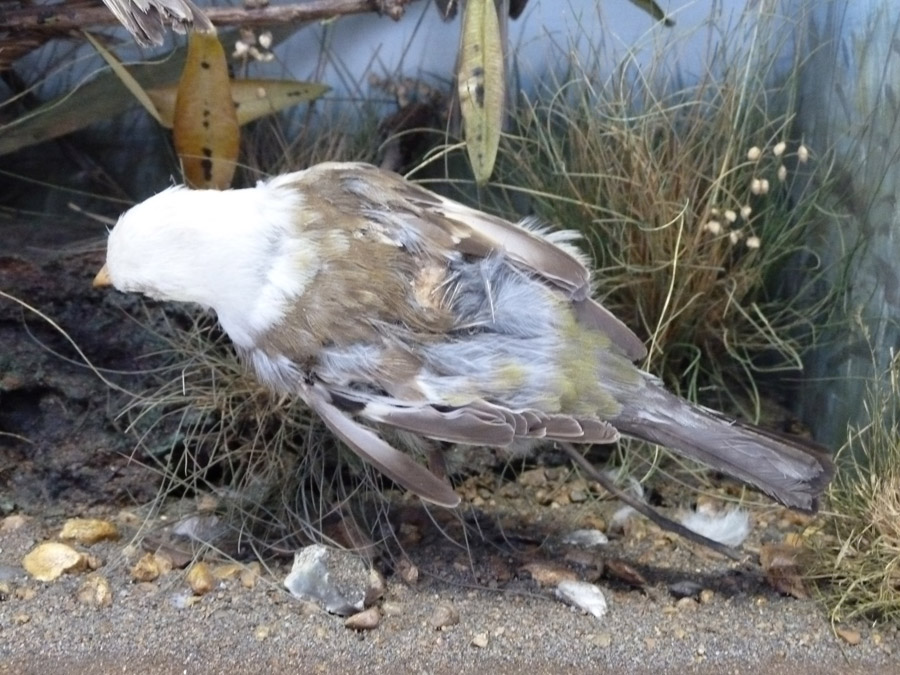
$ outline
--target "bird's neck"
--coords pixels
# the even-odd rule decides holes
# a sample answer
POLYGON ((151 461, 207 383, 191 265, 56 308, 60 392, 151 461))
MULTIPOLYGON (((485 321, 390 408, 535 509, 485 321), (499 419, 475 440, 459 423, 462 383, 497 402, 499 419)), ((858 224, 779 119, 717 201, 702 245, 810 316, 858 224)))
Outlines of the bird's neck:
POLYGON ((310 264, 297 221, 301 199, 294 191, 269 189, 262 187, 227 192, 228 199, 210 200, 212 210, 206 217, 220 226, 209 234, 216 239, 204 248, 208 255, 204 263, 208 268, 208 274, 200 275, 202 282, 197 290, 201 303, 214 309, 224 329, 238 346, 247 349, 253 346, 258 335, 265 332, 283 318, 290 304, 304 289, 310 277, 305 272, 310 264))

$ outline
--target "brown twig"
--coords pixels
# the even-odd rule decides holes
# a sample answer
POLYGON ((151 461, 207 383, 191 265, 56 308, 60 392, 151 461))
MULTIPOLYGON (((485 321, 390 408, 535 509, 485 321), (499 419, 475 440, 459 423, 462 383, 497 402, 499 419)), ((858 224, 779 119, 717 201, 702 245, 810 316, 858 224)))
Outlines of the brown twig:
MULTIPOLYGON (((376 12, 396 20, 401 18, 407 5, 417 0, 311 0, 305 3, 248 9, 241 7, 209 7, 202 10, 215 26, 239 25, 244 26, 257 26, 325 20, 346 15, 376 12)), ((106 7, 86 7, 61 3, 52 5, 32 4, 25 7, 4 11, 0 9, 0 34, 26 31, 59 33, 95 25, 106 25, 118 23, 115 17, 106 7)))
POLYGON ((579 451, 570 444, 561 442, 561 447, 576 464, 582 468, 591 479, 597 481, 605 489, 616 498, 634 509, 665 530, 673 532, 688 540, 709 548, 733 560, 739 561, 743 559, 740 551, 708 538, 660 514, 647 504, 615 485, 613 481, 591 465, 579 451))

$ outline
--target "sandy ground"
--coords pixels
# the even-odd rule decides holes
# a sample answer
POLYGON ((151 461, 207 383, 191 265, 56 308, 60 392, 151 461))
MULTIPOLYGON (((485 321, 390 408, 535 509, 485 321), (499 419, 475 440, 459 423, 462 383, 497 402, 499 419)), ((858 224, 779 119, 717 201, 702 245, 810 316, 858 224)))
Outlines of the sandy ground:
MULTIPOLYGON (((782 597, 762 589, 757 593, 715 594, 709 603, 677 604, 659 583, 641 591, 601 583, 610 605, 608 616, 599 620, 560 603, 541 588, 488 590, 425 579, 412 588, 390 578, 386 595, 378 604, 384 616, 376 629, 362 633, 345 628, 343 620, 288 596, 276 583, 261 582, 249 590, 235 581, 226 581, 188 607, 183 600, 190 595, 182 574, 173 573, 154 583, 133 583, 127 567, 112 560, 98 572, 107 578, 113 591, 112 605, 100 609, 77 599, 85 575, 69 575, 47 585, 13 573, 23 551, 33 541, 30 529, 2 536, 2 574, 12 576, 0 607, 0 673, 79 673, 130 672, 190 673, 271 672, 397 672, 442 673, 484 672, 585 673, 591 672, 804 673, 899 672, 896 630, 855 626, 863 640, 852 647, 834 635, 817 604, 782 597), (450 606, 459 614, 459 623, 435 629, 434 616, 450 606)), ((685 579, 698 578, 688 570, 681 570, 685 579)))
MULTIPOLYGON (((841 673, 900 672, 900 642, 894 626, 842 625, 843 638, 834 633, 820 604, 781 595, 772 588, 758 564, 759 547, 805 526, 772 506, 754 513, 754 529, 742 562, 727 561, 667 536, 642 521, 627 527, 607 545, 585 553, 559 543, 559 537, 574 528, 607 521, 615 505, 570 500, 538 499, 534 476, 513 478, 508 489, 466 507, 482 522, 505 517, 518 537, 470 536, 465 545, 423 527, 406 550, 420 575, 410 584, 385 555, 374 562, 387 579, 377 627, 367 631, 349 630, 342 619, 290 596, 282 585, 290 560, 273 558, 256 584, 226 578, 203 596, 193 596, 181 568, 152 581, 137 581, 131 569, 145 550, 131 540, 138 524, 134 509, 152 499, 156 484, 154 474, 130 458, 131 448, 115 424, 115 400, 57 332, 7 299, 0 299, 0 522, 0 673, 279 673, 283 672, 548 673, 841 673), (97 570, 66 574, 53 582, 37 582, 24 572, 21 559, 41 542, 57 540, 63 521, 76 515, 103 518, 120 526, 122 539, 73 547, 92 556, 97 570), (601 620, 559 602, 534 565, 598 583, 610 607, 601 620), (111 603, 99 606, 80 592, 87 580, 99 576, 108 582, 111 603), (700 600, 677 600, 668 588, 686 580, 707 591, 700 600), (637 570, 645 580, 633 586, 619 569, 623 564, 637 570)), ((31 303, 62 324, 95 364, 127 370, 143 341, 114 300, 99 296, 88 287, 99 255, 49 256, 20 236, 18 248, 0 253, 0 289, 31 303)), ((544 488, 566 487, 567 473, 551 467, 541 474, 544 488)), ((216 570, 222 558, 205 557, 216 570)), ((663 504, 672 506, 678 499, 664 495, 663 504)))

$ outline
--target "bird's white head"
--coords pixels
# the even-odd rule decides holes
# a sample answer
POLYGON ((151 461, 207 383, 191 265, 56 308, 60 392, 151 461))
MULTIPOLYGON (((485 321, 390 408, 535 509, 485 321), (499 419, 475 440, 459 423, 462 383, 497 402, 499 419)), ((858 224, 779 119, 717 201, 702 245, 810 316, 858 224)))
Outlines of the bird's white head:
POLYGON ((122 215, 109 235, 106 266, 110 281, 119 291, 140 292, 156 299, 197 302, 209 307, 214 304, 205 293, 210 276, 206 260, 216 249, 208 250, 215 234, 209 213, 203 213, 203 193, 193 194, 181 187, 173 187, 135 206, 122 215))
POLYGON ((255 188, 225 191, 170 188, 135 206, 121 216, 109 236, 104 281, 122 291, 139 292, 156 299, 196 303, 216 311, 225 329, 237 344, 252 342, 253 334, 268 327, 280 314, 286 296, 301 290, 295 287, 271 289, 272 271, 289 251, 299 246, 296 219, 302 196, 295 191, 277 190, 262 184, 255 188))

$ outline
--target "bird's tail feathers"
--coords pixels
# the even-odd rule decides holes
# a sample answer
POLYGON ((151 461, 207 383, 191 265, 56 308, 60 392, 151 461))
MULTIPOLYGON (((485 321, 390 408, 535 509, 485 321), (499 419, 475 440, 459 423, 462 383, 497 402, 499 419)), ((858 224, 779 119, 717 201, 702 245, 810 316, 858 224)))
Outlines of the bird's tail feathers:
POLYGON ((704 408, 692 405, 658 387, 651 387, 638 404, 627 407, 612 423, 624 434, 667 447, 679 454, 758 488, 786 506, 808 512, 817 511, 819 497, 833 476, 834 468, 828 451, 813 442, 780 434, 754 425, 736 421, 704 408))

